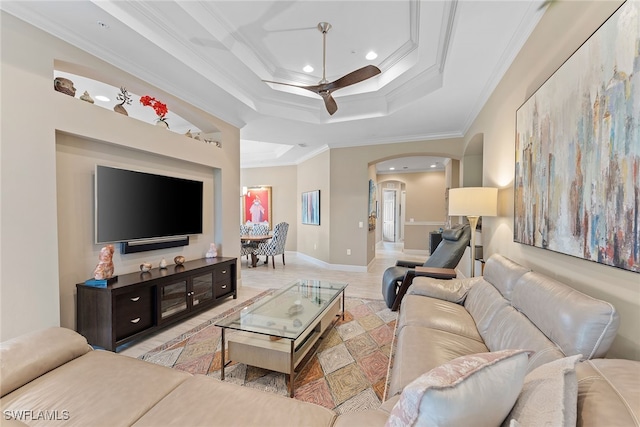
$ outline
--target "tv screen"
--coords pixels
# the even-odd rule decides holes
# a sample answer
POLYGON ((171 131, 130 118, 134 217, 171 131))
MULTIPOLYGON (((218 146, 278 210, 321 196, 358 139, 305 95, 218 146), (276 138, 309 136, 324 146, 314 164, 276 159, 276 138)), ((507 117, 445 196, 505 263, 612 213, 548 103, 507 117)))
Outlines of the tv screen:
POLYGON ((108 243, 176 236, 183 236, 203 233, 203 182, 109 167, 97 165, 95 177, 95 219, 96 243, 108 243))

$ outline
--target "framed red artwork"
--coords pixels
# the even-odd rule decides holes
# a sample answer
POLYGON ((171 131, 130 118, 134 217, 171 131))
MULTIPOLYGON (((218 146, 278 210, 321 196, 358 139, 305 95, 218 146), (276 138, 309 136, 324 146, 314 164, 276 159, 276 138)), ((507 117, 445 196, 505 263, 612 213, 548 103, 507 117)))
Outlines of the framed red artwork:
POLYGON ((242 219, 242 223, 251 225, 257 223, 268 224, 270 231, 272 228, 272 191, 270 186, 261 186, 259 187, 248 187, 246 193, 243 197, 242 219))

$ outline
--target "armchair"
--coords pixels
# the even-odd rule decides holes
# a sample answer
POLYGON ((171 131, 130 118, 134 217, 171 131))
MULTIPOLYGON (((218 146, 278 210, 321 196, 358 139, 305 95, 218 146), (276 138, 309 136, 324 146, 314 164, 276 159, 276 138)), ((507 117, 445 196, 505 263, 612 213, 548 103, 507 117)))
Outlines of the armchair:
POLYGON ((400 260, 396 261, 396 265, 385 270, 382 281, 382 294, 388 307, 395 311, 399 308, 401 300, 412 282, 414 277, 419 276, 446 278, 446 275, 442 276, 429 271, 420 272, 416 271, 416 267, 446 268, 451 269, 455 268, 463 255, 465 250, 469 243, 471 235, 470 225, 458 225, 444 231, 442 235, 442 240, 433 253, 424 263, 400 260))

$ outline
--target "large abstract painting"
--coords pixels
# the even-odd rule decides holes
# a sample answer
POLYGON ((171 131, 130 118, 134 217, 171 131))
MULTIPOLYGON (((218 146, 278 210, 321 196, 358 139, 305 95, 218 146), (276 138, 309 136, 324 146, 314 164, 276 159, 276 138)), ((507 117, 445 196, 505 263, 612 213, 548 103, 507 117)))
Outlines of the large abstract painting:
POLYGON ((517 111, 514 241, 551 250, 635 272, 640 272, 640 126, 640 2, 628 1, 619 8, 517 111))

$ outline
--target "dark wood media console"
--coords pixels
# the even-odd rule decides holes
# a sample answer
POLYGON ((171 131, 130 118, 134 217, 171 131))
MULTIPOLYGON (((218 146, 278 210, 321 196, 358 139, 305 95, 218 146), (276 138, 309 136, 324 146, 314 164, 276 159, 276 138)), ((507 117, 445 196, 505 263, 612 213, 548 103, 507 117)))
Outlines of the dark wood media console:
POLYGON ((237 258, 217 257, 218 258, 200 259, 186 262, 181 266, 171 265, 164 269, 155 268, 145 273, 139 272, 119 275, 117 281, 104 288, 91 287, 81 283, 77 284, 77 331, 85 337, 91 345, 101 347, 107 350, 116 351, 118 346, 140 338, 211 307, 218 301, 231 296, 237 299, 237 258))

